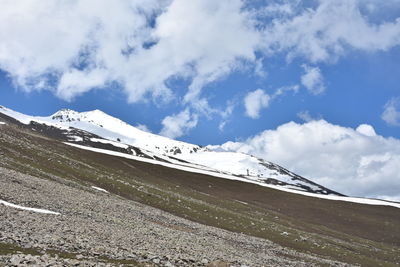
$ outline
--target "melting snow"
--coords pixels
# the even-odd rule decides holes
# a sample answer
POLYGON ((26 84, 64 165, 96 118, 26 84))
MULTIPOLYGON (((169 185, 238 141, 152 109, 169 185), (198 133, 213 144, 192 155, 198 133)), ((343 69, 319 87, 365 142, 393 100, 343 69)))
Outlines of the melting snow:
POLYGON ((149 163, 177 169, 190 172, 204 174, 220 178, 228 179, 232 180, 236 180, 244 182, 256 184, 262 186, 271 188, 286 192, 298 194, 306 196, 313 197, 330 200, 343 201, 357 203, 362 204, 375 205, 390 206, 400 208, 400 203, 395 203, 382 200, 353 197, 347 197, 332 195, 324 195, 306 192, 301 191, 270 184, 268 184, 256 181, 227 174, 220 173, 205 169, 198 169, 194 167, 178 165, 140 157, 118 152, 102 149, 95 148, 74 144, 69 143, 65 143, 65 144, 76 147, 82 149, 105 154, 126 158, 149 163))
POLYGON ((30 211, 38 213, 51 214, 59 215, 60 213, 47 210, 44 209, 32 208, 22 206, 10 203, 3 200, 0 200, 0 204, 18 209, 30 211))
POLYGON ((107 193, 110 193, 108 191, 102 188, 97 187, 95 186, 91 186, 91 188, 92 188, 99 191, 107 193))

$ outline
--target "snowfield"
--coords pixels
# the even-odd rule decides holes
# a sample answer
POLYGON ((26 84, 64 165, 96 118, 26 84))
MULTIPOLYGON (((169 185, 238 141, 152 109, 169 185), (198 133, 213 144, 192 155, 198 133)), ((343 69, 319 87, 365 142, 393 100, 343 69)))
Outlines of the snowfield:
POLYGON ((104 154, 126 158, 149 163, 177 169, 185 171, 190 172, 209 175, 214 177, 240 181, 250 183, 291 193, 293 193, 311 197, 313 197, 330 200, 351 202, 354 203, 371 205, 392 206, 390 207, 400 208, 400 203, 395 203, 382 200, 353 197, 346 197, 331 195, 324 195, 311 193, 302 191, 264 183, 248 179, 226 174, 218 173, 212 171, 185 166, 180 166, 175 164, 167 163, 155 160, 140 157, 114 151, 96 148, 88 147, 80 145, 69 143, 64 143, 66 144, 78 148, 104 154))

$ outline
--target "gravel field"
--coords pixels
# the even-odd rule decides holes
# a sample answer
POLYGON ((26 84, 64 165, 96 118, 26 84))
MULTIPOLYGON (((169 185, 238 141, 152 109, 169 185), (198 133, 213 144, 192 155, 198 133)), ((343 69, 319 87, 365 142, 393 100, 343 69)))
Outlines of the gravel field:
POLYGON ((0 204, 0 243, 20 248, 0 256, 0 265, 11 266, 33 265, 40 266, 107 266, 120 265, 143 266, 308 266, 332 265, 337 266, 350 266, 339 263, 296 252, 285 248, 266 240, 195 223, 154 208, 107 193, 54 177, 54 181, 27 175, 0 167, 0 200, 27 207, 45 209, 60 213, 60 215, 38 213, 14 208, 0 204))

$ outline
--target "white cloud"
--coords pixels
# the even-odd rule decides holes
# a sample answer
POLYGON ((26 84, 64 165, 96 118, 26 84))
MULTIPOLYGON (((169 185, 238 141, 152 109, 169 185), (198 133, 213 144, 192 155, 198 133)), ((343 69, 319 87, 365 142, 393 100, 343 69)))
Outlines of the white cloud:
MULTIPOLYGON (((352 49, 369 52, 380 51, 386 51, 400 44, 400 18, 393 21, 387 21, 379 23, 375 23, 370 22, 368 15, 361 11, 365 1, 351 0, 318 0, 315 8, 306 7, 299 5, 297 1, 293 1, 291 9, 295 11, 292 16, 279 16, 275 17, 270 26, 266 28, 264 38, 264 47, 267 53, 274 53, 278 51, 286 52, 289 60, 295 57, 300 56, 314 63, 328 61, 334 61, 340 56, 344 55, 347 50, 352 49)), ((386 1, 374 1, 375 8, 388 10, 392 5, 385 4, 386 1)))
POLYGON ((142 124, 137 124, 135 127, 141 130, 146 132, 151 133, 151 131, 146 125, 142 124))
POLYGON ((272 96, 271 98, 275 98, 284 94, 291 91, 295 94, 299 91, 299 85, 293 85, 291 86, 286 86, 278 88, 272 96))
POLYGON ((287 92, 297 93, 299 89, 299 85, 294 85, 290 86, 286 86, 278 88, 275 92, 271 95, 266 94, 262 89, 258 89, 247 94, 244 99, 245 113, 248 117, 255 119, 259 118, 261 110, 268 107, 272 100, 283 95, 287 92))
POLYGON ((222 118, 221 122, 220 122, 218 127, 220 131, 223 131, 226 125, 229 121, 229 119, 233 112, 236 105, 236 102, 233 100, 229 101, 228 102, 226 108, 224 111, 220 112, 220 114, 222 118))
POLYGON ((228 1, 198 0, 188 1, 182 0, 164 1, 152 0, 134 1, 116 0, 111 6, 109 1, 101 0, 64 1, 30 0, 20 3, 9 0, 5 0, 1 2, 0 17, 0 68, 10 73, 16 84, 26 90, 47 89, 55 88, 55 93, 63 99, 70 100, 76 96, 95 88, 101 88, 112 82, 117 82, 123 87, 132 103, 148 96, 153 97, 172 98, 173 92, 165 83, 172 78, 184 78, 192 81, 185 99, 189 102, 198 96, 203 86, 220 78, 234 70, 240 69, 242 60, 250 62, 255 61, 255 50, 259 40, 259 34, 254 27, 248 13, 243 9, 241 0, 228 1))
POLYGON ((267 130, 243 142, 227 142, 220 147, 227 150, 249 153, 281 165, 303 176, 334 190, 351 195, 373 197, 382 197, 400 200, 400 175, 398 171, 400 164, 400 140, 392 138, 385 138, 376 134, 372 126, 368 125, 361 125, 356 130, 331 124, 323 120, 299 124, 292 122, 281 125, 275 130, 267 130))
POLYGON ((288 15, 293 14, 293 8, 290 4, 286 3, 282 4, 272 3, 258 10, 259 15, 274 17, 277 15, 275 14, 288 15))
MULTIPOLYGON (((196 102, 204 86, 243 68, 247 64, 253 65, 253 71, 259 75, 266 75, 260 60, 282 51, 290 58, 300 56, 311 62, 332 61, 350 48, 366 51, 386 51, 400 43, 400 19, 371 24, 368 17, 369 11, 363 14, 363 1, 351 0, 319 0, 313 8, 286 1, 272 3, 253 11, 246 7, 252 6, 242 0, 189 0, 141 0, 133 1, 117 0, 111 5, 105 0, 60 1, 42 0, 29 0, 22 2, 2 0, 0 12, 0 69, 8 72, 18 86, 28 91, 45 89, 54 91, 61 98, 69 100, 94 88, 102 88, 113 82, 120 84, 132 102, 151 97, 167 100, 173 99, 175 93, 168 86, 169 79, 184 78, 191 84, 183 99, 188 103, 196 102)), ((398 2, 392 1, 388 4, 374 1, 374 11, 389 8, 398 2)), ((312 87, 315 93, 323 87, 312 87)))
POLYGON ((259 77, 260 78, 265 79, 267 77, 267 73, 264 67, 262 60, 262 58, 255 60, 254 71, 255 75, 259 77))
POLYGON ((356 129, 356 131, 366 136, 373 137, 371 136, 376 136, 376 133, 374 129, 371 125, 366 124, 363 124, 359 125, 356 129))
POLYGON ((177 114, 170 116, 165 117, 162 122, 163 127, 159 134, 170 138, 176 138, 182 136, 189 130, 193 128, 197 125, 198 120, 197 115, 191 114, 191 112, 187 109, 185 109, 185 110, 177 114))
POLYGON ((325 87, 323 79, 323 77, 319 68, 317 67, 310 67, 306 65, 303 65, 304 71, 305 71, 304 75, 301 76, 301 82, 303 86, 307 88, 308 91, 315 95, 319 94, 325 91, 325 87))
POLYGON ((60 80, 56 94, 63 99, 70 100, 76 96, 88 91, 93 88, 105 86, 108 80, 107 75, 108 77, 107 71, 99 69, 95 69, 87 71, 81 71, 74 69, 72 69, 62 75, 60 80))
POLYGON ((384 107, 384 111, 381 116, 382 119, 388 124, 394 126, 400 126, 400 97, 396 97, 398 98, 393 98, 388 101, 385 105, 384 107))
POLYGON ((304 121, 305 122, 309 122, 314 120, 318 120, 322 119, 321 116, 318 116, 318 118, 313 117, 308 110, 304 110, 306 111, 301 111, 297 113, 297 117, 298 117, 304 121))
POLYGON ((250 117, 251 118, 255 119, 259 117, 261 109, 268 107, 270 99, 270 96, 267 94, 261 89, 257 89, 257 90, 251 92, 247 94, 244 100, 244 103, 246 111, 246 115, 250 117))

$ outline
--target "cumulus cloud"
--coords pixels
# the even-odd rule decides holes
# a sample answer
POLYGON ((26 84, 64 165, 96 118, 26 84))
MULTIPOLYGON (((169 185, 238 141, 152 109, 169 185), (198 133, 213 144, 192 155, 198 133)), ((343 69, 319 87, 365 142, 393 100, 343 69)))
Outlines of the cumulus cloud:
POLYGON ((219 147, 225 150, 249 153, 281 165, 316 182, 345 194, 356 196, 377 197, 400 200, 400 175, 398 171, 400 164, 400 140, 392 138, 385 138, 376 134, 372 126, 364 124, 355 129, 342 127, 322 120, 299 124, 292 122, 281 125, 277 129, 264 131, 242 142, 228 142, 219 147))
POLYGON ((385 105, 384 107, 384 111, 381 116, 381 117, 388 125, 395 126, 400 126, 400 97, 396 97, 398 98, 393 98, 388 101, 385 105))
POLYGON ((117 82, 126 92, 131 102, 140 100, 147 96, 157 97, 166 95, 172 98, 173 93, 167 84, 169 79, 176 78, 191 79, 192 83, 185 99, 189 101, 197 96, 204 85, 240 68, 241 61, 255 61, 255 48, 259 41, 259 36, 254 27, 248 13, 243 9, 241 0, 226 1, 196 0, 188 2, 183 0, 163 1, 154 0, 142 1, 132 1, 116 0, 111 6, 109 1, 94 0, 66 1, 31 0, 21 3, 9 0, 3 0, 0 12, 0 68, 9 73, 18 86, 28 91, 38 89, 51 89, 62 99, 71 100, 76 96, 95 88, 101 88, 112 82, 117 82))
POLYGON ((359 125, 356 129, 356 131, 366 136, 371 136, 369 137, 376 136, 376 133, 374 129, 371 125, 366 124, 363 124, 359 125))
POLYGON ((245 98, 244 101, 246 115, 251 118, 255 119, 259 117, 261 109, 268 107, 270 99, 270 96, 267 94, 261 89, 256 90, 248 93, 245 98))
POLYGON ((304 75, 301 76, 301 82, 303 86, 307 88, 308 91, 315 95, 319 94, 325 91, 325 87, 323 79, 323 77, 319 68, 317 67, 312 67, 305 65, 303 65, 304 71, 305 71, 304 75))
POLYGON ((188 109, 185 109, 185 110, 177 114, 170 116, 165 117, 162 122, 163 127, 160 132, 159 134, 170 138, 176 138, 182 136, 189 130, 193 128, 197 125, 198 119, 196 115, 192 114, 191 113, 188 109))

